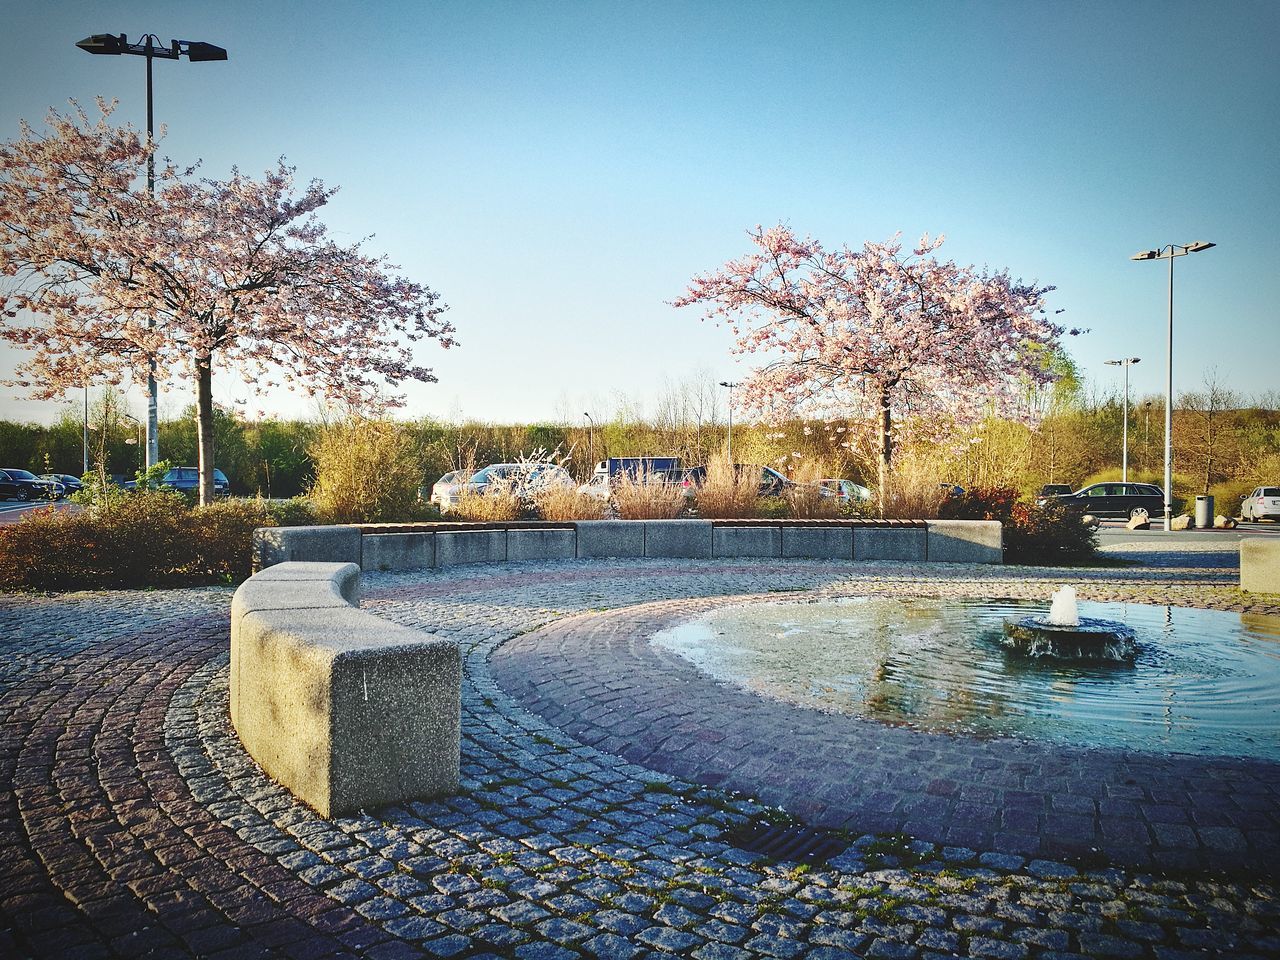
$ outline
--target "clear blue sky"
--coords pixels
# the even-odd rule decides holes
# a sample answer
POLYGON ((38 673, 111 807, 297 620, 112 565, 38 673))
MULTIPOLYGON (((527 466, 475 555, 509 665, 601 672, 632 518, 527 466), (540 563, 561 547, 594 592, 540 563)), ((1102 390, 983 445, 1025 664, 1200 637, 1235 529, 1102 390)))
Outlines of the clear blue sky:
MULTIPOLYGON (((207 175, 224 176, 232 164, 259 172, 284 154, 300 173, 343 188, 325 217, 341 239, 375 235, 369 245, 445 296, 462 345, 456 351, 420 350, 441 383, 411 388, 409 413, 519 421, 611 411, 615 391, 642 398, 662 381, 708 371, 718 379, 736 375, 728 334, 666 305, 692 275, 747 251, 745 229, 782 220, 831 244, 945 232, 944 254, 1058 286, 1051 299, 1068 323, 1092 329, 1069 345, 1082 370, 1104 387, 1119 382, 1105 358, 1140 355, 1132 382, 1137 393, 1163 390, 1166 265, 1128 261, 1134 251, 1171 242, 1214 241, 1219 247, 1178 261, 1175 389, 1193 388, 1212 364, 1234 388, 1252 394, 1280 386, 1280 243, 1280 3, 1092 3, 410 2, 62 2, 5 2, 0 50, 0 138, 70 97, 118 96, 121 118, 145 122, 141 58, 89 57, 72 44, 96 31, 206 40, 229 48, 229 63, 157 63, 156 118, 169 126, 164 152, 180 160, 203 156, 207 175)), ((45 420, 57 410, 15 401, 6 391, 3 414, 45 420)), ((286 414, 308 410, 302 401, 274 396, 262 405, 286 414)), ((214 390, 222 401, 249 395, 225 376, 214 390)))

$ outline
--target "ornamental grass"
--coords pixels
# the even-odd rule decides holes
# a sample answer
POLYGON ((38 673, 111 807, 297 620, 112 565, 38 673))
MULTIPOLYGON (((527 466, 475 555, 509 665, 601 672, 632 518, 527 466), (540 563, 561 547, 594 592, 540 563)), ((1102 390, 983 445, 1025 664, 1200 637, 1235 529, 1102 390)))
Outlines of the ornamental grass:
POLYGON ((761 472, 758 467, 734 467, 723 454, 708 461, 705 477, 696 494, 696 506, 699 516, 706 519, 739 519, 759 517, 762 510, 760 491, 761 472))
POLYGON ((616 478, 613 491, 613 502, 619 518, 629 520, 656 520, 676 518, 686 507, 686 499, 683 486, 660 475, 646 472, 635 475, 624 472, 616 478))
POLYGON ((533 495, 533 505, 540 518, 547 521, 560 522, 580 520, 595 520, 602 519, 608 506, 606 501, 598 497, 582 492, 576 487, 562 486, 556 485, 539 491, 533 495))

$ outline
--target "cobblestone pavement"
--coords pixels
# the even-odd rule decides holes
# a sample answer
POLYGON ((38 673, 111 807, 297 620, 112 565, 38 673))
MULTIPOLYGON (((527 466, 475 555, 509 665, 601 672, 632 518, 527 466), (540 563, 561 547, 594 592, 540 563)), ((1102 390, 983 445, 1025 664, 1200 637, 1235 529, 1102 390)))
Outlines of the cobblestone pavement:
MULTIPOLYGON (((726 829, 786 815, 758 801, 662 771, 584 742, 506 694, 490 670, 512 659, 494 651, 572 618, 643 604, 788 590, 1045 597, 1048 586, 1071 581, 1086 598, 1135 600, 1280 614, 1279 609, 1238 594, 1231 567, 1186 554, 1153 568, 1060 571, 806 562, 616 561, 441 570, 367 576, 365 605, 371 612, 457 639, 465 652, 463 793, 445 801, 407 804, 326 822, 295 802, 242 752, 227 719, 227 589, 0 599, 0 956, 400 957, 427 956, 782 958, 801 957, 1280 957, 1280 901, 1272 878, 1066 863, 1006 849, 860 835, 823 866, 771 861, 720 840, 726 829)), ((1142 801, 1158 803, 1158 785, 1141 782, 1142 801)))

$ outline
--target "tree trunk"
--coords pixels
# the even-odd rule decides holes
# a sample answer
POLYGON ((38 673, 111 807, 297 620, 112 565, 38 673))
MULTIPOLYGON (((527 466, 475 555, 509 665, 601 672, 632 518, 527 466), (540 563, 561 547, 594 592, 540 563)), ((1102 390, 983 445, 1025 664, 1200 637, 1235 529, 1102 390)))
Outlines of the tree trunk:
POLYGON ((213 471, 214 467, 213 422, 213 408, 211 378, 211 355, 196 358, 197 402, 197 435, 199 480, 198 495, 198 504, 207 505, 214 501, 213 471))
POLYGON ((885 511, 889 491, 888 486, 890 481, 893 444, 891 429, 892 423, 891 418, 890 395, 887 388, 881 388, 880 407, 878 427, 880 452, 878 468, 879 498, 881 514, 885 511))

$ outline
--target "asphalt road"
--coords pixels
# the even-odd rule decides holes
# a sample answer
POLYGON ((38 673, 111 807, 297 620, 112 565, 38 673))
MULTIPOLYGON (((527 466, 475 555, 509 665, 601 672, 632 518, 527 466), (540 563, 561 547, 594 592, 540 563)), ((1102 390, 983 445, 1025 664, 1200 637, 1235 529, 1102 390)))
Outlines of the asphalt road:
POLYGON ((1128 530, 1121 521, 1103 522, 1099 529, 1099 541, 1102 546, 1113 546, 1123 543, 1140 543, 1146 546, 1168 545, 1173 546, 1204 545, 1212 543, 1237 542, 1243 538, 1280 536, 1280 523, 1266 522, 1240 524, 1234 529, 1209 529, 1165 532, 1161 527, 1162 521, 1153 521, 1151 530, 1128 530))
MULTIPOLYGON (((0 502, 0 524, 16 522, 23 515, 30 511, 52 505, 47 501, 26 502, 5 500, 0 502)), ((60 501, 52 504, 56 509, 66 509, 72 505, 64 501, 60 501)))

